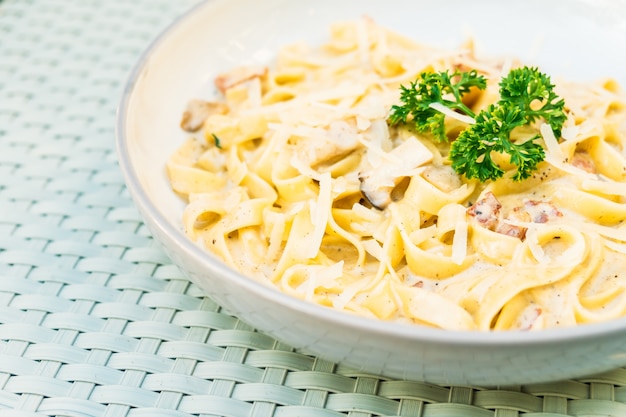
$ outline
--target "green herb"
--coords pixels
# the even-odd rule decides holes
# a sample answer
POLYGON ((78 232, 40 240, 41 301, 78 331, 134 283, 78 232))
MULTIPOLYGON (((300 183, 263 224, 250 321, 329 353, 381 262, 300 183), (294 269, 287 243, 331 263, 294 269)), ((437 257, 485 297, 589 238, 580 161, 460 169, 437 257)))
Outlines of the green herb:
POLYGON ((219 149, 221 149, 221 142, 219 137, 214 133, 212 133, 212 138, 213 136, 215 146, 219 149))
POLYGON ((509 140, 510 135, 512 130, 527 123, 524 112, 514 104, 508 102, 490 106, 476 117, 476 123, 461 132, 450 148, 449 158, 452 162, 452 168, 458 173, 464 174, 469 178, 476 178, 482 182, 499 178, 505 173, 492 158, 492 152, 509 154, 511 163, 517 166, 517 170, 513 177, 516 181, 528 178, 545 156, 543 147, 535 141, 538 135, 520 143, 515 143, 509 140))
POLYGON ((434 103, 439 103, 453 110, 474 118, 474 113, 462 101, 462 97, 469 92, 472 87, 486 89, 486 79, 475 70, 464 72, 457 70, 451 74, 447 71, 435 73, 427 72, 421 73, 416 81, 412 82, 409 87, 401 86, 401 92, 400 99, 404 104, 392 106, 389 120, 391 125, 395 125, 408 122, 411 116, 415 128, 421 132, 431 131, 438 141, 447 141, 444 126, 445 115, 437 110, 433 109, 430 105, 434 103))
POLYGON ((549 124, 558 138, 566 118, 564 111, 564 100, 557 96, 548 76, 540 72, 537 68, 525 67, 511 70, 500 82, 500 100, 476 115, 462 103, 462 97, 473 87, 484 89, 487 81, 473 70, 465 73, 456 71, 451 77, 445 72, 434 74, 420 74, 418 80, 412 83, 410 88, 401 87, 401 100, 404 105, 392 107, 389 119, 390 124, 409 123, 411 117, 418 131, 422 132, 430 130, 438 140, 447 141, 444 129, 445 115, 430 106, 436 101, 453 110, 474 118, 475 122, 463 130, 451 145, 449 157, 456 172, 470 178, 476 178, 481 181, 494 180, 503 176, 505 171, 492 159, 492 153, 508 154, 510 162, 518 168, 512 178, 519 181, 529 177, 545 157, 545 150, 536 140, 539 134, 522 141, 511 141, 511 133, 516 127, 532 124, 541 118, 549 124))
POLYGON ((563 110, 564 106, 564 100, 558 97, 553 90, 554 86, 551 82, 549 77, 541 72, 535 67, 533 68, 525 67, 511 70, 507 76, 500 81, 500 98, 501 103, 511 103, 523 109, 526 120, 530 123, 542 118, 550 125, 557 137, 560 137, 562 127, 566 119, 566 116, 563 110))

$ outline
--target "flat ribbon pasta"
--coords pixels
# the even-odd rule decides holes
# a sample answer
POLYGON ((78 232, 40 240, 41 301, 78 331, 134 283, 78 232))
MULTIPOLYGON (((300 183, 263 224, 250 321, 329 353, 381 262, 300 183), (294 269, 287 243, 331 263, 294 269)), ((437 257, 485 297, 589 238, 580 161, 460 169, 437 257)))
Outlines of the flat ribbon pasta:
MULTIPOLYGON (((463 100, 477 114, 499 99, 498 81, 509 69, 522 65, 516 60, 478 55, 471 40, 454 49, 423 45, 366 19, 333 23, 326 41, 317 46, 301 42, 282 47, 269 65, 237 67, 215 78, 219 102, 193 105, 208 111, 199 130, 181 144, 165 164, 172 190, 186 200, 181 224, 188 237, 243 273, 303 301, 375 319, 455 330, 530 330, 602 321, 626 315, 626 144, 626 102, 616 81, 608 79, 589 84, 558 79, 554 88, 566 103, 566 120, 559 138, 543 120, 534 120, 535 140, 544 146, 546 156, 531 177, 521 182, 513 179, 514 167, 505 154, 490 154, 505 172, 501 179, 480 183, 455 173, 448 158, 450 145, 412 127, 409 115, 406 126, 389 126, 388 115, 399 99, 399 87, 410 85, 421 72, 474 69, 491 81, 484 91, 472 90, 463 100)), ((474 119, 435 104, 428 109, 444 115, 444 133, 451 140, 474 119)), ((529 139, 528 131, 517 130, 513 138, 529 139)))

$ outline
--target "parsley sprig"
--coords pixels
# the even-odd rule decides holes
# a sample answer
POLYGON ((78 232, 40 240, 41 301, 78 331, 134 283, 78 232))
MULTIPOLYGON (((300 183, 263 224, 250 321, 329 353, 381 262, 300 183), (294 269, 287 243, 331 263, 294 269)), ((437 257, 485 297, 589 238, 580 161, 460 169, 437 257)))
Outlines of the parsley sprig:
POLYGON ((551 82, 549 77, 541 72, 535 67, 531 68, 526 67, 511 70, 507 76, 500 81, 500 102, 514 104, 522 109, 527 120, 530 123, 542 118, 551 126, 556 136, 559 137, 561 133, 561 129, 566 119, 566 116, 563 110, 564 106, 564 100, 558 97, 554 91, 554 86, 551 82))
POLYGON ((536 168, 538 163, 546 157, 543 147, 535 141, 538 135, 520 143, 515 143, 509 140, 512 130, 527 123, 527 119, 520 107, 510 103, 505 103, 498 105, 492 105, 479 113, 474 124, 460 133, 457 139, 452 143, 449 154, 452 164, 452 168, 458 173, 464 174, 469 178, 476 178, 482 182, 499 178, 503 176, 504 172, 492 158, 493 152, 509 154, 511 163, 517 166, 517 170, 513 178, 519 180, 527 178, 536 168))
POLYGON ((538 134, 522 141, 511 141, 512 131, 521 126, 530 125, 542 119, 551 126, 556 136, 560 137, 562 127, 566 119, 564 111, 564 101, 555 94, 550 78, 535 67, 524 67, 511 70, 500 82, 500 100, 475 115, 461 100, 473 88, 486 89, 486 79, 474 70, 466 72, 455 71, 451 76, 447 71, 436 73, 423 73, 408 87, 402 86, 400 99, 403 104, 393 106, 389 118, 390 125, 412 123, 419 132, 430 131, 438 141, 447 141, 444 123, 445 115, 432 107, 431 103, 439 103, 453 110, 474 118, 475 122, 462 131, 451 145, 449 157, 456 172, 481 181, 494 180, 504 176, 504 171, 493 158, 493 153, 508 154, 510 163, 518 167, 512 178, 519 181, 528 178, 546 156, 541 144, 536 141, 538 134))
POLYGON ((429 106, 433 103, 440 103, 449 108, 471 117, 475 116, 474 112, 462 102, 462 98, 473 87, 485 90, 487 81, 485 77, 478 74, 476 70, 465 72, 457 70, 451 74, 446 70, 438 73, 426 72, 420 74, 419 78, 407 87, 401 86, 400 99, 404 104, 392 106, 389 122, 393 125, 406 123, 411 116, 415 127, 420 132, 432 132, 438 141, 447 141, 444 123, 445 115, 429 106))

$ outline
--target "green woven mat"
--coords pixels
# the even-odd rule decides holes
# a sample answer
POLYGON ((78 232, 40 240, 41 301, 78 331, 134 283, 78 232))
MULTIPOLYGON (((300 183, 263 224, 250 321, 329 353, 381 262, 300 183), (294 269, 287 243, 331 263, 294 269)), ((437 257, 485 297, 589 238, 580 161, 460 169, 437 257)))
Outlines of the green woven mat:
POLYGON ((196 0, 0 0, 0 416, 151 416, 184 417, 189 415, 303 417, 357 416, 488 417, 626 416, 626 370, 620 369, 588 379, 536 385, 505 387, 447 387, 362 375, 332 363, 299 353, 228 315, 183 277, 153 242, 128 197, 116 161, 114 146, 115 111, 128 70, 156 33, 193 4, 196 0))

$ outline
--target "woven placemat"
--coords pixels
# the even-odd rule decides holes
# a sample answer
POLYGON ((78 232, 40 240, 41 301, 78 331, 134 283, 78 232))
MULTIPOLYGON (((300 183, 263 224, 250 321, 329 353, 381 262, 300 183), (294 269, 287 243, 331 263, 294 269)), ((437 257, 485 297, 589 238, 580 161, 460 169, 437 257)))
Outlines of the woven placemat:
POLYGON ((264 335, 226 313, 180 274, 150 237, 127 193, 117 165, 114 147, 115 111, 127 74, 142 50, 163 27, 192 6, 197 0, 0 0, 0 416, 132 416, 183 417, 191 415, 218 416, 329 417, 333 416, 500 417, 626 416, 626 369, 621 369, 584 379, 534 385, 506 387, 453 387, 387 379, 357 373, 341 366, 300 353, 264 335))

